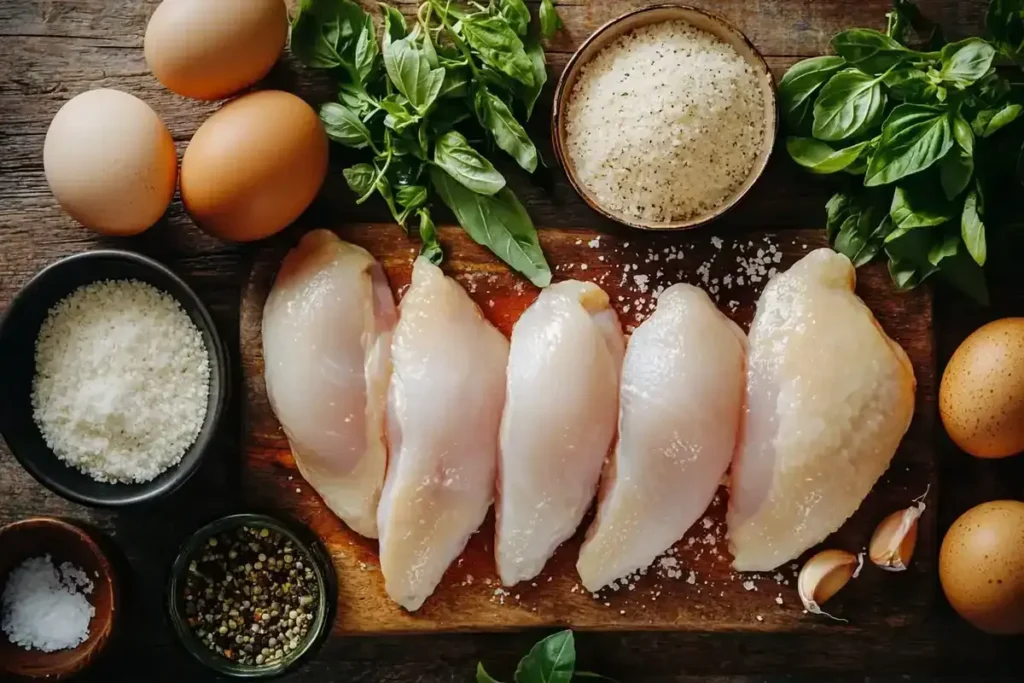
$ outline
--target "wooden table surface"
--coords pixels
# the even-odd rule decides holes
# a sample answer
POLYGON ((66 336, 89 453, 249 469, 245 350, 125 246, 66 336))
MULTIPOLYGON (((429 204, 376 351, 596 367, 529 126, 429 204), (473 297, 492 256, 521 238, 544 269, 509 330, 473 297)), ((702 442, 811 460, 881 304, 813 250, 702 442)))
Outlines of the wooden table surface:
MULTIPOLYGON (((46 187, 41 149, 49 121, 66 100, 88 88, 117 87, 147 100, 166 121, 181 151, 198 125, 218 105, 185 100, 166 91, 150 76, 141 51, 145 25, 158 0, 0 0, 0 311, 33 273, 62 256, 103 245, 134 249, 163 260, 193 284, 213 312, 223 336, 237 349, 239 298, 253 248, 222 243, 197 231, 176 201, 165 219, 141 237, 118 241, 98 239, 62 213, 46 187)), ((581 664, 629 683, 762 680, 790 674, 812 674, 815 680, 915 674, 915 681, 944 676, 975 680, 1020 672, 1020 639, 987 638, 964 626, 939 598, 925 627, 887 629, 862 638, 817 638, 741 633, 710 636, 688 633, 578 635, 581 664)), ((0 443, 0 524, 35 515, 58 515, 88 523, 110 536, 122 553, 126 609, 119 638, 108 658, 84 679, 104 683, 212 680, 177 647, 163 615, 162 599, 167 570, 179 543, 204 520, 237 508, 240 414, 237 391, 216 451, 184 489, 158 505, 116 513, 79 507, 56 496, 29 478, 0 443)), ((451 636, 335 640, 286 681, 363 683, 471 681, 478 659, 506 678, 538 634, 451 636)), ((826 51, 829 36, 845 27, 883 25, 888 0, 690 0, 734 22, 761 49, 778 76, 797 59, 826 51)), ((827 190, 778 156, 751 195, 717 227, 729 234, 755 228, 820 227, 827 190)), ((1024 497, 1024 458, 984 463, 960 454, 937 428, 933 446, 941 468, 940 529, 969 507, 986 499, 1024 497)), ((936 332, 941 365, 967 333, 991 318, 1024 313, 1024 284, 1010 274, 993 279, 994 305, 983 310, 942 289, 936 293, 936 332)), ((521 181, 516 188, 540 226, 616 229, 586 208, 556 171, 544 188, 521 181)), ((551 45, 552 70, 558 73, 574 46, 605 21, 630 8, 654 3, 641 0, 564 0, 560 3, 567 28, 551 45)), ((319 201, 300 224, 276 239, 291 240, 311 224, 332 225, 344 220, 384 220, 382 205, 351 206, 337 163, 319 201)), ((955 37, 980 32, 986 0, 927 0, 919 4, 955 37)), ((271 74, 274 85, 293 90, 315 103, 328 99, 331 90, 287 61, 271 74)), ((550 159, 543 115, 537 116, 537 138, 550 159)), ((403 9, 414 10, 413 0, 402 1, 403 9)))

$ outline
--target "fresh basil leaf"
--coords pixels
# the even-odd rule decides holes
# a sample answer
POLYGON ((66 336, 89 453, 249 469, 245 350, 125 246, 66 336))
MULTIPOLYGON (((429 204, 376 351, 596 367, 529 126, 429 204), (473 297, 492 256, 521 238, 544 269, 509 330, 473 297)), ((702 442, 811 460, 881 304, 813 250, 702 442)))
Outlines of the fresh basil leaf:
POLYGON ((397 9, 383 2, 379 2, 378 5, 382 14, 383 22, 383 44, 386 49, 393 41, 400 40, 408 36, 408 29, 406 20, 403 14, 397 9))
POLYGON ((291 27, 291 50, 300 61, 311 67, 326 69, 344 68, 354 82, 364 83, 366 77, 372 70, 376 56, 376 39, 372 19, 358 4, 349 0, 301 0, 291 27))
POLYGON ((834 244, 835 250, 849 258, 854 267, 858 268, 871 262, 883 248, 885 238, 893 228, 893 224, 889 216, 885 216, 870 232, 864 233, 859 226, 861 222, 855 217, 848 218, 838 232, 834 244))
POLYGON ((974 154, 974 134, 970 125, 967 121, 961 114, 958 113, 953 116, 952 127, 954 138, 961 149, 968 154, 974 154))
POLYGON ((842 140, 860 135, 879 123, 884 112, 886 97, 881 85, 881 80, 867 75, 855 69, 847 69, 836 74, 824 85, 814 104, 813 136, 819 140, 832 141, 842 140))
POLYGON ((961 249, 956 254, 944 260, 941 264, 940 276, 945 280, 969 296, 981 305, 990 305, 989 294, 984 271, 971 256, 961 249))
POLYGON ((887 29, 886 34, 908 47, 921 47, 934 50, 939 48, 945 43, 941 28, 934 22, 925 17, 911 0, 893 0, 892 9, 887 15, 887 29))
POLYGON ((551 283, 552 274, 540 246, 536 230, 527 212, 512 192, 506 187, 491 197, 471 191, 441 168, 434 165, 430 170, 432 184, 444 203, 452 210, 460 224, 475 242, 487 247, 512 268, 526 276, 535 286, 544 287, 551 283))
POLYGON ((349 187, 357 196, 361 197, 370 192, 373 188, 377 173, 375 169, 369 164, 361 163, 343 170, 343 175, 349 187))
POLYGON ((914 101, 918 103, 936 98, 937 88, 928 77, 926 72, 912 66, 899 67, 888 73, 883 78, 883 83, 888 89, 891 96, 903 101, 914 101))
POLYGON ((401 133, 411 126, 419 122, 421 117, 416 113, 410 112, 407 107, 408 101, 402 95, 392 94, 381 100, 379 104, 380 108, 386 112, 385 125, 398 133, 401 133))
POLYGON ((465 187, 473 192, 485 195, 493 195, 505 187, 505 179, 490 162, 471 147, 465 137, 459 132, 452 130, 440 136, 436 143, 434 153, 434 163, 446 172, 446 175, 456 180, 465 187))
POLYGON ((497 0, 497 9, 506 20, 518 36, 523 37, 527 35, 528 26, 531 20, 530 12, 523 0, 497 0))
POLYGON ((979 213, 978 198, 977 192, 972 190, 968 194, 964 203, 961 221, 961 235, 964 243, 970 255, 979 266, 984 266, 987 258, 987 253, 985 225, 979 213))
POLYGON ((999 109, 988 109, 979 111, 971 125, 975 136, 982 138, 988 138, 1020 117, 1024 109, 1020 104, 1007 104, 999 109))
POLYGON ((398 205, 409 211, 418 209, 426 204, 428 196, 427 192, 427 188, 419 185, 407 185, 399 188, 395 195, 398 205))
POLYGON ((339 102, 361 117, 368 115, 377 108, 377 103, 373 97, 369 95, 361 84, 349 83, 343 83, 339 85, 339 102))
POLYGON ((539 17, 540 21, 542 38, 549 41, 563 25, 562 20, 557 11, 552 0, 542 0, 539 10, 539 17))
POLYGON ((992 0, 989 5, 986 17, 986 28, 1001 51, 1009 57, 1020 64, 1023 56, 1021 53, 1024 48, 1024 0, 992 0))
POLYGON ((942 80, 963 87, 969 86, 987 75, 992 67, 992 63, 995 56, 995 49, 987 42, 979 38, 970 38, 965 40, 945 46, 941 51, 942 67, 940 73, 942 80))
MULTIPOLYGON (((417 213, 420 220, 419 231, 421 242, 421 248, 420 255, 435 265, 440 265, 444 256, 443 251, 438 241, 434 222, 426 209, 420 209, 417 213)), ((481 663, 478 667, 477 681, 489 681, 496 683, 486 672, 481 663), (487 678, 481 679, 481 673, 487 678)))
POLYGON ((954 207, 947 202, 939 201, 929 187, 920 188, 916 185, 906 186, 901 185, 896 187, 890 210, 890 215, 896 227, 901 230, 937 226, 948 222, 954 218, 954 207))
POLYGON ((378 174, 375 184, 375 188, 384 200, 396 222, 405 227, 405 215, 397 207, 390 182, 384 174, 378 174))
POLYGON ((462 34, 466 41, 477 53, 484 63, 526 85, 534 85, 533 67, 530 59, 525 52, 523 43, 503 17, 483 14, 474 14, 466 17, 461 23, 462 34))
POLYGON ((890 234, 885 245, 885 251, 890 260, 889 265, 890 275, 899 290, 904 291, 917 287, 929 277, 938 272, 938 268, 928 261, 927 256, 932 249, 935 236, 932 231, 911 229, 905 230, 896 229, 890 234))
POLYGON ((548 79, 545 54, 542 45, 535 40, 527 39, 525 46, 526 54, 530 58, 533 69, 534 85, 519 84, 518 90, 519 98, 525 107, 527 121, 531 118, 536 103, 548 79))
POLYGON ((879 75, 898 65, 913 59, 919 54, 906 48, 892 38, 875 30, 857 28, 841 32, 832 38, 831 44, 837 55, 842 58, 850 65, 869 75, 879 75))
POLYGON ((410 36, 391 43, 384 53, 385 68, 392 83, 408 100, 419 113, 424 114, 438 97, 445 78, 445 71, 443 67, 432 69, 423 50, 414 44, 410 36))
POLYGON ((974 156, 958 147, 949 152, 939 163, 940 181, 945 195, 948 200, 952 200, 963 192, 970 183, 974 173, 974 156))
POLYGON ((869 187, 891 183, 929 168, 940 160, 948 152, 955 142, 950 117, 946 111, 935 107, 905 103, 896 107, 883 124, 881 139, 869 162, 864 184, 869 187))
POLYGON ((538 162, 537 150, 529 136, 516 119, 507 105, 484 86, 477 89, 474 101, 475 110, 479 121, 484 128, 491 132, 498 147, 514 158, 521 167, 531 173, 536 170, 538 162))
POLYGON ((448 99, 465 97, 469 92, 469 86, 472 80, 472 73, 468 64, 464 64, 457 66, 449 66, 445 67, 445 78, 441 89, 438 95, 438 99, 450 98, 448 99))
POLYGON ((327 102, 321 106, 319 115, 324 124, 326 133, 329 138, 346 146, 356 149, 361 149, 373 146, 371 134, 368 128, 356 114, 340 103, 327 102))
POLYGON ((830 244, 834 241, 836 236, 845 220, 856 210, 856 201, 852 194, 844 192, 838 192, 830 198, 826 205, 826 212, 827 216, 826 225, 826 234, 830 244))
POLYGON ((371 16, 367 14, 356 40, 353 57, 353 67, 360 83, 367 83, 374 70, 379 52, 376 36, 376 29, 371 16))
POLYGON ((515 676, 515 683, 571 683, 575 671, 576 657, 573 633, 567 630, 552 635, 537 643, 518 665, 515 676))
POLYGON ((956 255, 961 241, 959 235, 955 234, 946 234, 942 239, 934 242, 927 255, 928 262, 934 266, 940 267, 943 261, 956 255))
POLYGON ((450 100, 438 100, 428 120, 430 132, 435 136, 440 136, 453 129, 461 123, 471 118, 473 114, 462 101, 450 100))
POLYGON ((782 116, 792 131, 800 132, 806 129, 809 124, 816 94, 827 81, 845 65, 845 60, 835 56, 823 56, 802 60, 789 69, 778 84, 778 98, 780 103, 782 116))
POLYGON ((479 662, 476 674, 476 683, 501 683, 495 679, 488 674, 484 668, 483 664, 479 662))
POLYGON ((876 143, 877 139, 867 140, 842 149, 834 149, 826 143, 813 138, 789 137, 786 142, 787 151, 795 162, 814 173, 821 174, 829 174, 845 170, 858 160, 868 146, 876 143))

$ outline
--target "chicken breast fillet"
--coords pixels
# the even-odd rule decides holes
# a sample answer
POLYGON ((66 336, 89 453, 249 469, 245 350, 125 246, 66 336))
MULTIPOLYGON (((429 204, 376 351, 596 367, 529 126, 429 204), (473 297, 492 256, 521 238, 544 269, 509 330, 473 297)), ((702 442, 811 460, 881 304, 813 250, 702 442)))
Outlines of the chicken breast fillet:
POLYGON ((387 458, 383 427, 389 374, 391 337, 398 315, 384 271, 369 253, 323 229, 309 232, 285 258, 265 305, 262 328, 266 388, 270 404, 288 439, 300 473, 326 503, 353 531, 370 538, 377 538, 376 510, 384 480, 387 458))
POLYGON ((759 301, 751 330, 745 418, 742 438, 733 467, 728 527, 735 568, 742 571, 767 571, 795 558, 839 528, 859 506, 887 467, 912 420, 916 382, 911 364, 903 349, 886 335, 854 290, 855 270, 847 258, 828 249, 818 249, 769 282, 759 301))
POLYGON ((394 369, 389 394, 387 426, 392 455, 378 512, 380 535, 380 562, 387 593, 395 602, 410 611, 418 610, 435 589, 449 565, 461 553, 471 535, 479 528, 493 499, 509 345, 503 335, 487 321, 463 288, 422 257, 414 265, 412 284, 402 303, 392 347, 394 369))
POLYGON ((545 289, 517 322, 512 333, 504 414, 501 426, 501 446, 497 495, 495 556, 501 582, 508 586, 536 577, 560 544, 573 535, 596 494, 599 477, 616 432, 619 378, 625 346, 622 328, 605 292, 595 284, 567 280, 545 289))
POLYGON ((651 564, 657 556, 669 549, 707 509, 730 462, 736 443, 743 397, 745 340, 742 330, 721 313, 702 289, 680 283, 662 292, 655 312, 632 334, 626 352, 621 380, 618 443, 602 480, 597 515, 580 552, 577 568, 584 586, 592 592, 651 564))

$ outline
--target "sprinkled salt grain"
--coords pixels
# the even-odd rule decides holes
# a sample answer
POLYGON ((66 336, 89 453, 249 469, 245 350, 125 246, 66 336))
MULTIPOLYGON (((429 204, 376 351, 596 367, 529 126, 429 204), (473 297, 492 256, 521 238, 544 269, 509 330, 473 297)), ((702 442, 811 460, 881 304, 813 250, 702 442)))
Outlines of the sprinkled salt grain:
POLYGON ((44 652, 52 652, 76 647, 89 638, 89 624, 96 610, 85 597, 93 592, 94 585, 83 571, 67 562, 55 567, 48 555, 26 560, 11 571, 0 600, 0 627, 12 643, 26 650, 38 649, 44 652))
POLYGON ((33 416, 47 445, 63 461, 101 482, 147 482, 178 463, 197 437, 205 419, 209 392, 210 363, 202 335, 176 300, 152 286, 136 280, 100 281, 79 288, 51 308, 39 331, 35 351, 35 373, 32 392, 33 416))
POLYGON ((743 582, 742 587, 747 591, 756 591, 757 589, 753 581, 748 580, 743 582))
POLYGON ((757 74, 735 49, 717 37, 679 20, 645 26, 619 37, 582 68, 567 107, 567 150, 580 180, 607 208, 650 221, 683 220, 725 204, 751 173, 764 139, 764 98, 757 74))

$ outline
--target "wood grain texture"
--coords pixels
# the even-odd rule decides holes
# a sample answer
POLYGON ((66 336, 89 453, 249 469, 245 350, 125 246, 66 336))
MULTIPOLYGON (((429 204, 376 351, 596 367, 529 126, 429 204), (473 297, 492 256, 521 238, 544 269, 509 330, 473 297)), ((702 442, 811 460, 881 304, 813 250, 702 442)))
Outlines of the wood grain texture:
MULTIPOLYGON (((338 635, 428 631, 490 631, 542 626, 597 630, 676 630, 704 632, 735 630, 788 633, 864 631, 888 625, 922 623, 928 611, 936 560, 934 512, 926 511, 913 566, 896 581, 879 570, 865 571, 863 579, 828 607, 852 625, 839 627, 820 617, 805 615, 796 592, 795 571, 789 566, 764 574, 741 574, 731 571, 724 524, 726 492, 721 490, 703 523, 697 523, 664 560, 627 585, 592 596, 579 585, 575 565, 586 521, 575 538, 562 546, 537 580, 507 589, 500 586, 493 563, 493 520, 489 518, 448 572, 434 596, 415 615, 398 608, 385 595, 374 542, 363 539, 343 525, 301 477, 266 397, 260 330, 263 306, 283 254, 277 247, 258 252, 241 305, 241 359, 245 378, 243 492, 254 505, 280 508, 313 528, 327 543, 339 573, 338 635)), ((620 238, 589 231, 542 230, 542 243, 557 277, 595 281, 607 291, 628 333, 649 316, 661 290, 681 281, 705 286, 734 320, 748 328, 757 299, 770 274, 788 267, 823 242, 822 232, 805 230, 777 234, 753 233, 724 239, 705 230, 658 234, 635 232, 620 238)), ((926 289, 897 298, 884 268, 874 267, 861 271, 858 290, 889 333, 908 351, 919 383, 914 423, 889 471, 855 515, 825 546, 860 551, 881 519, 930 489, 937 496, 937 467, 929 444, 935 409, 935 361, 931 299, 926 289)), ((538 292, 455 226, 439 231, 447 256, 444 269, 460 282, 488 318, 506 335, 538 292)), ((366 224, 343 227, 338 233, 368 250, 382 262, 395 292, 402 293, 410 281, 415 247, 395 224, 366 224)))
MULTIPOLYGON (((188 281, 210 307, 223 337, 234 347, 238 344, 239 298, 254 248, 220 243, 197 230, 176 200, 165 218, 145 235, 125 241, 105 240, 88 233, 61 212, 45 184, 41 151, 48 123, 65 100, 92 87, 116 87, 148 101, 168 124, 182 152, 193 132, 219 104, 190 101, 167 92, 149 75, 141 49, 146 23, 159 0, 0 0, 0 281, 0 312, 31 274, 60 257, 88 248, 121 247, 140 251, 167 263, 188 281)), ((1019 639, 994 639, 973 631, 950 613, 932 580, 932 606, 925 625, 851 633, 772 634, 750 631, 709 634, 684 632, 580 634, 577 643, 581 664, 627 683, 760 683, 766 681, 896 681, 913 672, 912 681, 1019 680, 1019 639)), ((82 680, 92 683, 204 683, 215 679, 197 666, 175 642, 164 615, 163 598, 167 570, 180 543, 205 520, 240 509, 239 464, 239 386, 217 447, 194 478, 171 499, 152 506, 116 513, 76 506, 48 492, 28 476, 0 443, 0 524, 35 515, 58 515, 92 523, 108 535, 123 569, 126 611, 108 656, 82 680)), ((281 680, 287 683, 462 683, 472 680, 479 659, 501 680, 510 680, 516 662, 538 636, 528 633, 332 639, 312 662, 281 680)), ((689 0, 691 4, 721 14, 753 38, 779 76, 796 58, 825 51, 830 32, 858 25, 881 27, 889 0, 689 0)), ((803 175, 779 154, 744 203, 716 225, 724 237, 753 229, 816 228, 821 222, 829 183, 803 175)), ((959 452, 937 428, 931 442, 941 468, 940 530, 971 505, 997 497, 1024 497, 1024 458, 980 462, 959 452)), ((994 307, 983 310, 942 289, 936 296, 936 326, 942 363, 969 332, 988 319, 1024 312, 1024 288, 1015 272, 993 283, 994 307)), ((514 173, 508 175, 539 225, 616 230, 584 207, 556 171, 539 186, 514 173)), ((337 148, 331 174, 322 196, 301 225, 270 243, 284 249, 305 227, 387 219, 387 210, 375 201, 355 208, 339 173, 348 160, 337 148)), ((568 25, 549 55, 551 73, 558 73, 576 44, 610 15, 646 3, 641 0, 560 0, 568 25)), ((980 34, 986 0, 922 0, 920 6, 954 37, 980 34)), ((332 96, 330 84, 285 59, 264 86, 290 88, 314 104, 332 96)), ((548 154, 543 103, 530 128, 548 154)))

